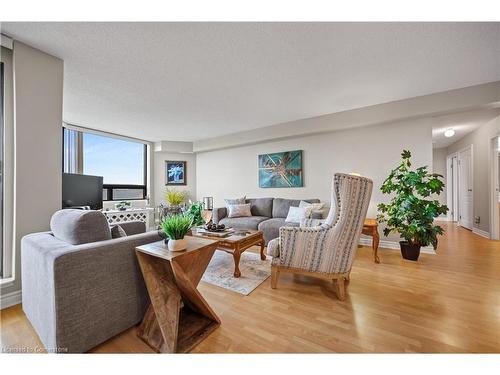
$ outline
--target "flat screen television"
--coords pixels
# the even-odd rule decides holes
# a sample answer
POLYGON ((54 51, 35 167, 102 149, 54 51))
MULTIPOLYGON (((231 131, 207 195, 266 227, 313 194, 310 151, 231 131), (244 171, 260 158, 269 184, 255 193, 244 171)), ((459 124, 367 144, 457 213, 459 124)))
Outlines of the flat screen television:
POLYGON ((62 207, 65 208, 87 206, 94 210, 102 209, 103 205, 103 176, 95 176, 76 174, 63 173, 62 182, 62 207))

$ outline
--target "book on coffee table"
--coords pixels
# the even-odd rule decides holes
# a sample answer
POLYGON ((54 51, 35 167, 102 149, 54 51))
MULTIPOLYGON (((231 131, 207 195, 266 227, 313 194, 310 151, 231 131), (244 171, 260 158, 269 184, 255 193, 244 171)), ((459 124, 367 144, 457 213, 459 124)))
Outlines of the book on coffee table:
POLYGON ((203 228, 197 228, 196 231, 197 234, 200 234, 206 236, 222 238, 226 237, 232 234, 233 234, 234 230, 232 229, 227 229, 223 231, 209 231, 203 228))

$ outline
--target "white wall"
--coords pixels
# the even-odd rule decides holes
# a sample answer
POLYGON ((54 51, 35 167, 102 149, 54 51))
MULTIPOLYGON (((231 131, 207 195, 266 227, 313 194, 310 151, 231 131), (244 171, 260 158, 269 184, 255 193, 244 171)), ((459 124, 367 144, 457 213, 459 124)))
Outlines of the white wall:
POLYGON ((224 205, 224 198, 232 198, 244 195, 248 197, 277 197, 306 199, 318 198, 329 203, 332 178, 335 172, 357 172, 374 180, 374 189, 368 213, 370 217, 375 217, 377 203, 388 200, 380 191, 380 187, 390 170, 398 164, 402 149, 412 150, 414 166, 427 165, 432 169, 432 141, 431 126, 429 120, 414 120, 385 124, 277 141, 200 153, 197 154, 197 197, 214 196, 214 206, 224 205), (258 188, 258 154, 303 149, 303 162, 304 188, 258 188))
POLYGON ((2 288, 2 294, 16 291, 21 288, 20 271, 20 240, 24 235, 49 229, 50 218, 55 211, 61 208, 62 146, 63 65, 63 61, 15 40, 13 49, 14 95, 15 158, 14 162, 15 174, 15 193, 14 202, 15 208, 14 235, 16 264, 14 285, 2 288))
POLYGON ((196 154, 187 154, 163 152, 154 152, 154 165, 153 169, 154 177, 154 192, 153 201, 154 205, 158 205, 161 203, 165 203, 164 194, 167 187, 165 184, 165 161, 169 160, 176 161, 186 161, 186 171, 187 185, 183 186, 168 186, 177 190, 188 191, 190 200, 196 200, 197 198, 196 186, 197 182, 196 154))
MULTIPOLYGON (((443 177, 442 181, 446 184, 447 168, 446 169, 447 148, 440 148, 436 149, 433 149, 433 167, 432 172, 441 174, 443 177)), ((442 193, 436 198, 441 204, 446 205, 447 201, 446 186, 442 193)), ((447 215, 442 215, 445 217, 447 215)))

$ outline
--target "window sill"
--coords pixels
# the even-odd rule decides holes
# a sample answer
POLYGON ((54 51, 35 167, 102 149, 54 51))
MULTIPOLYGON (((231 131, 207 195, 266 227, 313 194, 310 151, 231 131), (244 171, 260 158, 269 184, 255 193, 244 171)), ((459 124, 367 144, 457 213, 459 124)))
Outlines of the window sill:
POLYGON ((0 286, 3 287, 8 287, 13 285, 15 280, 15 278, 13 277, 10 277, 6 278, 0 279, 0 286))

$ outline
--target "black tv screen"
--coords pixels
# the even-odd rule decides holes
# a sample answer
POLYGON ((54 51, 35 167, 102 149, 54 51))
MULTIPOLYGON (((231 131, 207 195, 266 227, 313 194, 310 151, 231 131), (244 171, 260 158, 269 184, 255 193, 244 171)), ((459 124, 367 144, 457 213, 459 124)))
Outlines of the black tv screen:
POLYGON ((62 207, 65 208, 85 206, 90 206, 91 209, 95 210, 102 209, 103 205, 103 176, 95 176, 76 174, 63 173, 62 182, 62 207))

